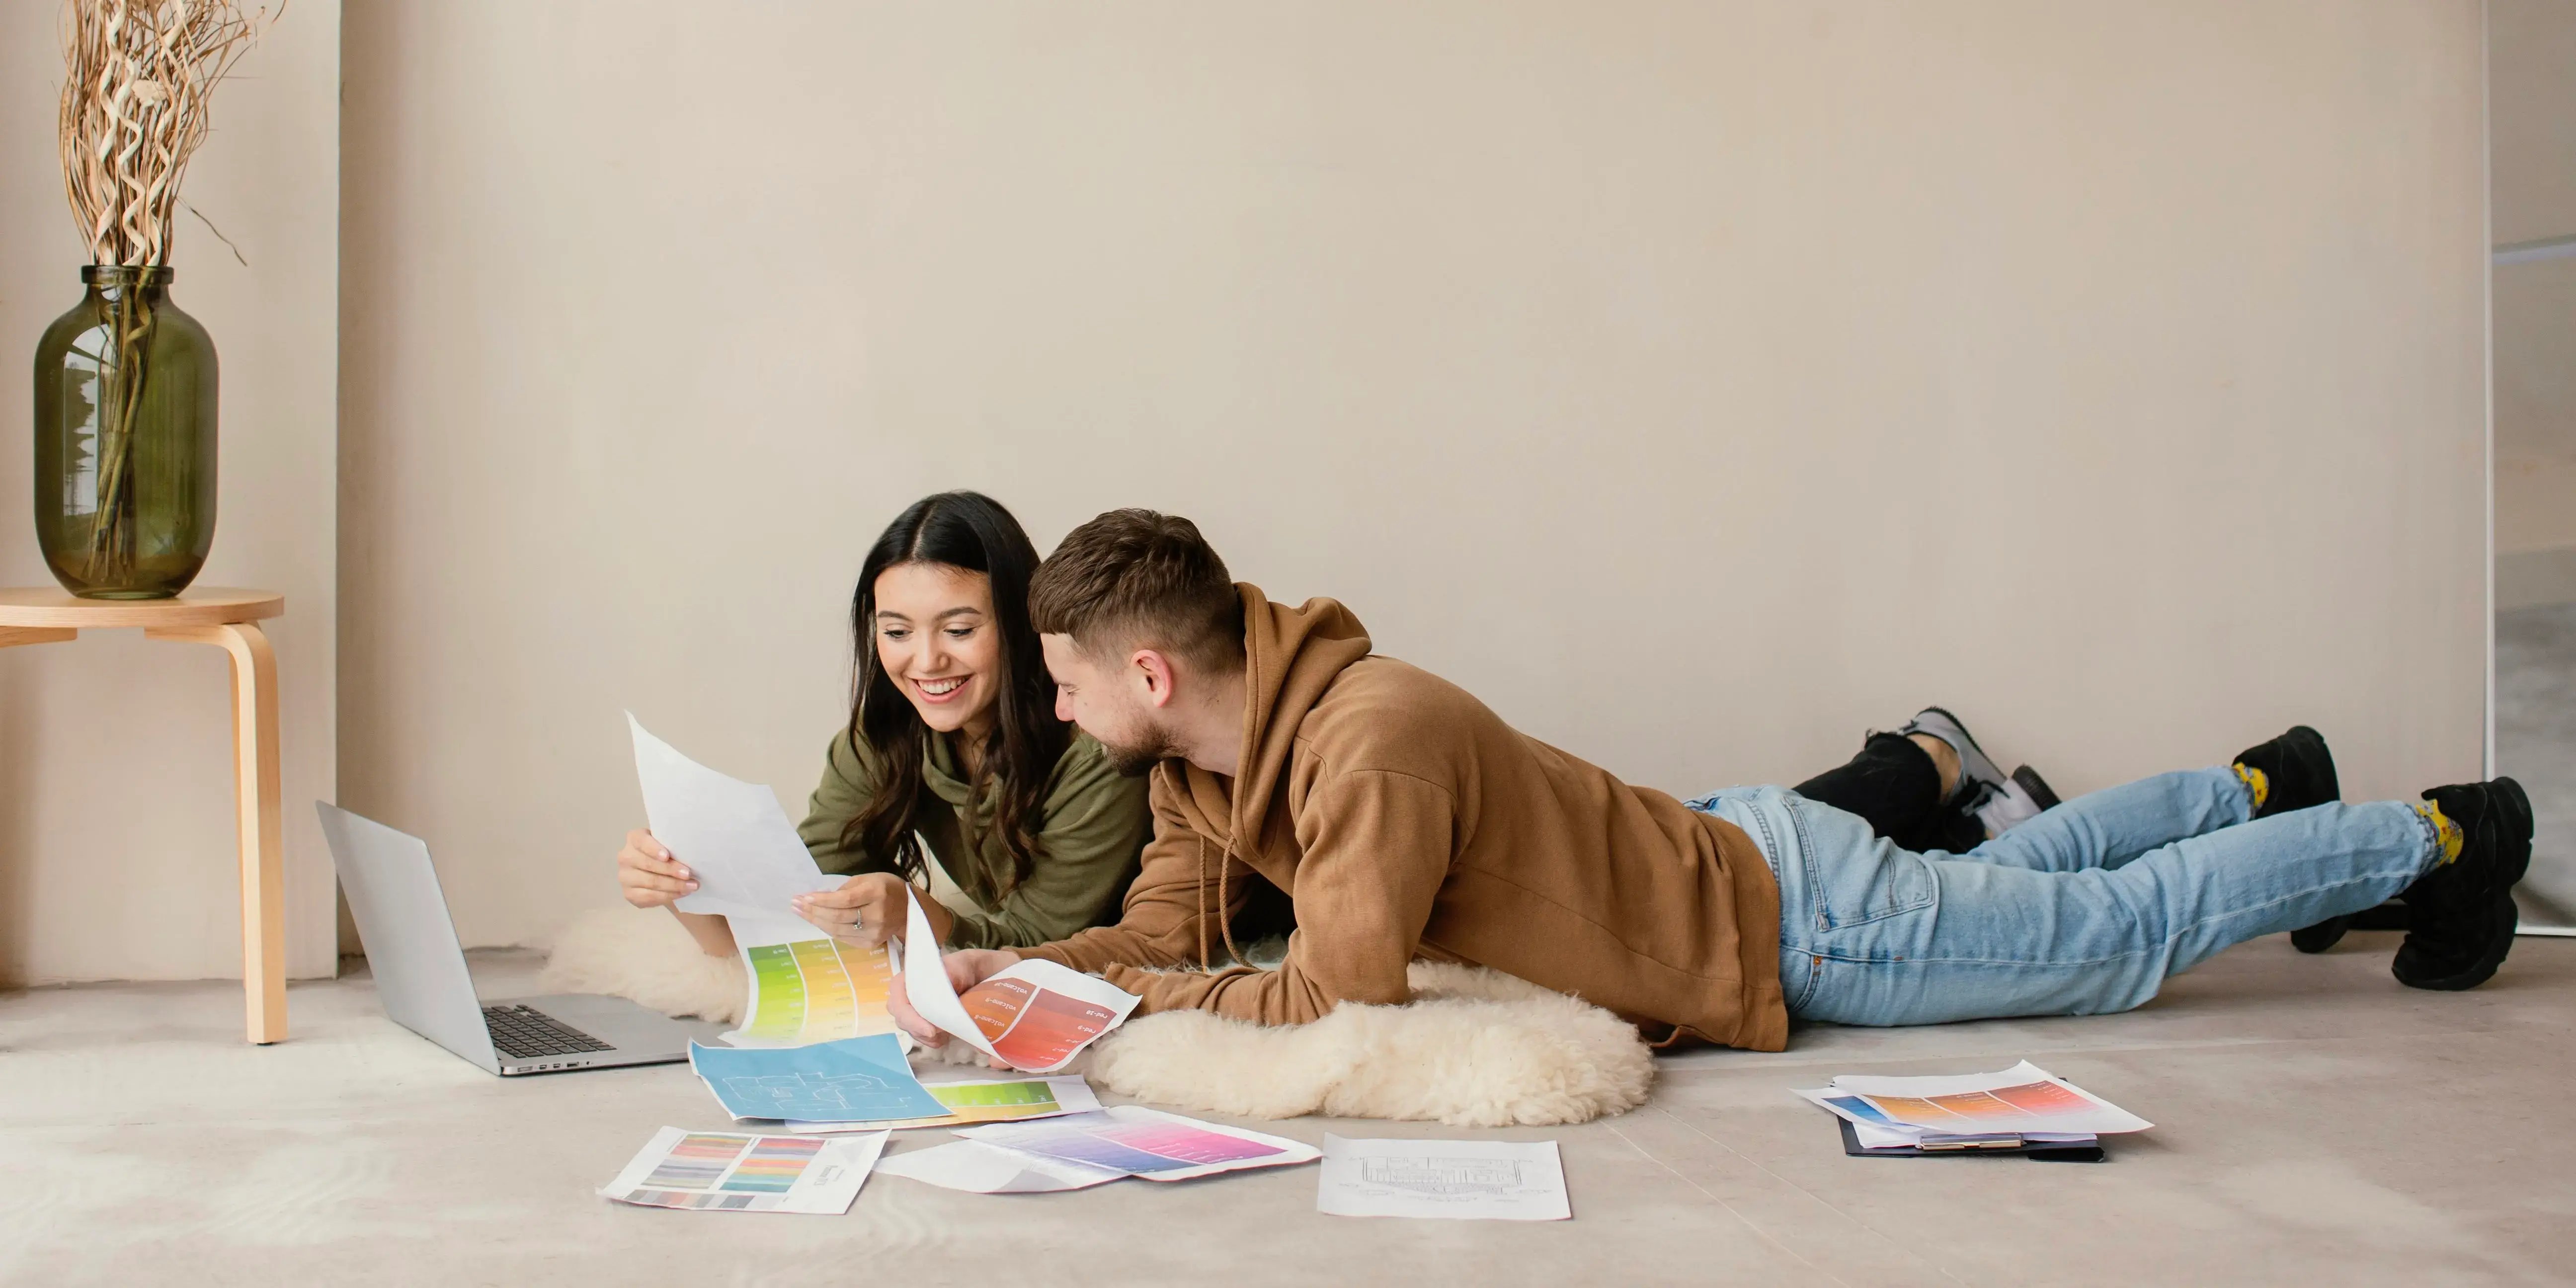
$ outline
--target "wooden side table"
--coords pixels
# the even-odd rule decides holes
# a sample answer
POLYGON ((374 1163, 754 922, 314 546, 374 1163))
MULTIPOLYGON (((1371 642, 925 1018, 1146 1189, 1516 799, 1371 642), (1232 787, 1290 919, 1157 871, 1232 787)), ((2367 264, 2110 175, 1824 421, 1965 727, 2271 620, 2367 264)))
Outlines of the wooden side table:
POLYGON ((231 657, 234 695, 237 814, 248 1041, 264 1045, 286 1037, 283 925, 282 833, 276 673, 272 647, 257 622, 283 614, 283 595, 266 591, 205 587, 191 589, 172 600, 84 600, 55 589, 0 589, 0 647, 72 640, 83 629, 142 627, 150 639, 210 644, 225 648, 231 657))

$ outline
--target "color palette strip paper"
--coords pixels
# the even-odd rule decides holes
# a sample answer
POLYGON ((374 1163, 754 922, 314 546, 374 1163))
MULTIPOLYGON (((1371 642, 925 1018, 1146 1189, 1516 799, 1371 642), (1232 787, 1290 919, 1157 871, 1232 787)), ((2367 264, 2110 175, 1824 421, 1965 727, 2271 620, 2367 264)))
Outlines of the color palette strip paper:
POLYGON ((787 1121, 786 1130, 804 1133, 965 1125, 1038 1119, 1099 1109, 1099 1101, 1087 1082, 1078 1075, 1007 1080, 966 1081, 924 1084, 929 1094, 951 1112, 937 1117, 882 1121, 787 1121))
POLYGON ((599 1195, 615 1201, 642 1206, 711 1211, 750 1211, 834 1215, 847 1213, 886 1144, 887 1133, 827 1138, 804 1136, 694 1132, 664 1126, 599 1195))
POLYGON ((1052 1073, 1071 1061, 1083 1048, 1124 1021, 1141 999, 1100 979, 1042 959, 1021 960, 959 996, 951 985, 935 947, 938 941, 917 898, 908 899, 906 944, 918 963, 902 973, 907 999, 924 1020, 1013 1068, 1028 1072, 1052 1073))
POLYGON ((854 1122, 900 1120, 939 1116, 950 1112, 916 1080, 894 1035, 884 1034, 784 1049, 740 1049, 690 1044, 691 1065, 725 1109, 737 1119, 854 1122))
POLYGON ((1239 1128, 1218 1125, 1135 1106, 1117 1106, 1105 1110, 1030 1123, 999 1124, 962 1130, 956 1134, 974 1142, 1047 1160, 1160 1181, 1178 1181, 1235 1170, 1302 1164, 1320 1158, 1320 1151, 1296 1141, 1239 1128))
POLYGON ((721 1036, 735 1047, 782 1047, 834 1041, 875 1034, 900 1034, 886 1005, 896 970, 891 945, 862 946, 834 940, 798 918, 736 916, 727 918, 745 964, 748 992, 742 1026, 721 1036))
POLYGON ((1844 1075, 1832 1079, 1828 1087, 1793 1092, 1860 1126, 1945 1135, 2010 1134, 2099 1135, 2147 1130, 2152 1124, 2025 1061, 2007 1070, 1987 1074, 1911 1077, 1844 1075))

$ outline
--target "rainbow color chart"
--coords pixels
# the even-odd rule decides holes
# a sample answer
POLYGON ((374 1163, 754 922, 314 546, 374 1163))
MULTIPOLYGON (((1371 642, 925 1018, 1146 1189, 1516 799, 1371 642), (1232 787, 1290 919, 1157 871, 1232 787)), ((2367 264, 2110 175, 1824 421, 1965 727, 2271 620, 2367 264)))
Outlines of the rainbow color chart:
POLYGON ((1011 1149, 1138 1175, 1147 1175, 1283 1154, 1282 1150, 1259 1141, 1211 1131, 1186 1120, 1123 1122, 1108 1119, 1105 1115, 1082 1115, 1061 1125, 1040 1124, 992 1139, 1011 1149))
POLYGON ((623 1203, 690 1210, 796 1212, 819 1214, 845 1213, 882 1150, 884 1134, 861 1138, 690 1132, 665 1126, 600 1194, 623 1203))
POLYGON ((1864 1097, 1896 1121, 1921 1125, 1938 1124, 1952 1119, 1968 1121, 2019 1120, 2085 1112, 2093 1105, 2075 1093, 2052 1082, 2036 1082, 1987 1090, 1922 1097, 1874 1096, 1864 1097))
POLYGON ((742 947, 751 989, 746 1021, 731 1039, 738 1045, 801 1045, 896 1031, 885 1004, 894 971, 886 945, 864 947, 824 938, 805 938, 782 943, 746 944, 742 947))

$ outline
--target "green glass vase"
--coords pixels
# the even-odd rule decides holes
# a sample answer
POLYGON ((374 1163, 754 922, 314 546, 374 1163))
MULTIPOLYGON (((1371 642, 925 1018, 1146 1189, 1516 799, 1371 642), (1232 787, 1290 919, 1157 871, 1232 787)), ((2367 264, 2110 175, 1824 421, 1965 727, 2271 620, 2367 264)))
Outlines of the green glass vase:
POLYGON ((87 297, 47 328, 37 346, 34 371, 34 501, 39 545, 54 577, 76 596, 103 599, 149 599, 176 596, 197 576, 211 548, 217 501, 217 355, 205 329, 168 299, 169 267, 94 265, 81 270, 87 297))

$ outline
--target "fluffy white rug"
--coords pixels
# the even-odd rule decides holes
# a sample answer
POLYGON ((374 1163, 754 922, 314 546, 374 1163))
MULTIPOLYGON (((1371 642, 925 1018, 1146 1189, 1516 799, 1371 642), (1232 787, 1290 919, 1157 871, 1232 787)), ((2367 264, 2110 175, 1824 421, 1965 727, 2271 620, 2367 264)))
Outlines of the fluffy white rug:
MULTIPOLYGON (((1136 1018, 1094 1045, 1075 1066, 1101 1086, 1139 1100, 1248 1117, 1283 1118, 1312 1113, 1349 1117, 1438 1121, 1459 1127, 1579 1123, 1642 1104, 1655 1074, 1652 1055, 1631 1026, 1595 1006, 1489 970, 1417 961, 1409 972, 1416 1000, 1397 1006, 1347 1004, 1309 1026, 1269 1028, 1190 1011, 1136 1018)), ((671 917, 604 909, 582 916, 556 937, 542 983, 550 990, 609 993, 670 1013, 736 1023, 745 990, 740 960, 706 958, 671 917)))
POLYGON ((539 946, 550 953, 539 983, 547 992, 594 993, 628 998, 642 1005, 675 1017, 696 1017, 728 1024, 738 1023, 748 989, 741 958, 707 956, 674 917, 661 912, 624 908, 595 910, 583 914, 539 946))

